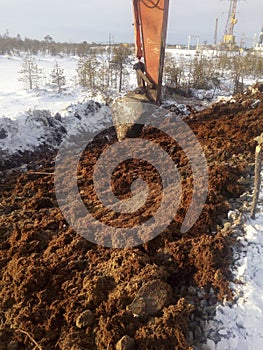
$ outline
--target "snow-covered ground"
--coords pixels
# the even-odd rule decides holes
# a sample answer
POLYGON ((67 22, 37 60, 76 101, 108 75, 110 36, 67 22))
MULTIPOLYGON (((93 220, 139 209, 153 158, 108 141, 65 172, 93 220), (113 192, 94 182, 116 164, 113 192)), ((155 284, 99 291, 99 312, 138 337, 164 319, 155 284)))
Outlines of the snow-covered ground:
POLYGON ((63 114, 68 106, 72 103, 82 100, 86 97, 87 93, 83 92, 76 83, 77 79, 77 73, 76 71, 78 59, 77 57, 55 57, 49 56, 45 57, 41 56, 34 57, 38 66, 43 70, 43 74, 46 78, 41 83, 44 85, 49 83, 50 75, 56 61, 57 61, 60 67, 64 69, 64 73, 66 77, 66 81, 65 92, 62 94, 58 94, 54 91, 49 91, 45 89, 33 90, 26 90, 23 83, 17 79, 21 77, 20 73, 23 57, 9 56, 0 56, 0 117, 8 117, 15 120, 23 111, 38 109, 47 109, 54 113, 59 112, 63 114))
POLYGON ((202 52, 206 57, 210 58, 216 55, 216 50, 210 50, 208 49, 200 51, 201 50, 187 49, 171 48, 167 48, 166 51, 167 52, 175 56, 176 57, 190 57, 192 58, 201 54, 199 53, 202 52))
POLYGON ((7 118, 0 118, 0 154, 2 157, 0 164, 5 162, 5 158, 23 151, 31 151, 36 149, 41 146, 45 145, 51 149, 56 149, 59 145, 64 135, 77 135, 83 132, 91 132, 95 133, 106 129, 112 124, 110 110, 108 106, 101 106, 96 102, 90 101, 71 104, 65 111, 63 119, 59 114, 54 115, 46 110, 36 110, 22 113, 14 120, 7 118))
MULTIPOLYGON (((27 90, 23 82, 19 81, 24 55, 18 56, 0 56, 0 117, 7 117, 15 120, 23 111, 38 109, 45 109, 53 113, 59 112, 63 116, 68 106, 77 102, 89 99, 94 97, 94 91, 85 91, 79 86, 77 76, 77 68, 79 57, 75 56, 52 56, 48 55, 44 56, 34 56, 36 63, 43 73, 43 78, 40 82, 39 89, 31 90, 27 90), (60 95, 50 88, 50 74, 56 62, 63 69, 66 80, 65 90, 60 95)), ((220 78, 220 87, 209 90, 193 90, 193 95, 200 99, 211 99, 211 97, 219 99, 224 96, 230 96, 233 89, 233 83, 230 78, 220 78)), ((167 53, 175 57, 176 62, 192 60, 196 56, 203 55, 209 58, 217 56, 215 50, 203 50, 202 52, 194 50, 166 49, 167 53)), ((132 62, 127 68, 130 73, 129 80, 129 89, 134 89, 136 85, 136 75, 132 67, 132 62)), ((103 103, 105 99, 98 93, 96 100, 103 103)), ((254 81, 246 78, 244 82, 247 85, 251 85, 254 81)))
POLYGON ((91 92, 82 90, 77 83, 77 74, 76 70, 78 61, 78 57, 73 57, 35 56, 34 59, 46 78, 40 84, 45 88, 32 90, 25 90, 23 82, 19 81, 21 66, 23 61, 23 57, 9 56, 0 56, 0 156, 1 154, 0 164, 4 165, 6 157, 12 154, 23 151, 31 151, 43 145, 50 147, 52 149, 56 148, 60 143, 63 133, 72 134, 77 134, 79 130, 102 130, 108 126, 111 122, 109 107, 103 106, 100 108, 94 102, 90 101, 91 97, 91 92), (60 94, 50 88, 49 84, 50 80, 50 74, 56 62, 63 69, 66 80, 65 90, 60 94))
POLYGON ((263 346, 263 207, 262 203, 263 193, 263 186, 261 192, 261 205, 255 220, 248 220, 244 225, 244 235, 238 239, 241 247, 237 249, 235 254, 236 258, 234 269, 234 273, 237 283, 231 285, 234 293, 235 303, 226 302, 224 305, 218 305, 215 319, 207 324, 206 328, 208 332, 212 330, 213 335, 207 342, 208 350, 261 350, 263 346), (215 333, 222 338, 216 345, 215 340, 215 333))

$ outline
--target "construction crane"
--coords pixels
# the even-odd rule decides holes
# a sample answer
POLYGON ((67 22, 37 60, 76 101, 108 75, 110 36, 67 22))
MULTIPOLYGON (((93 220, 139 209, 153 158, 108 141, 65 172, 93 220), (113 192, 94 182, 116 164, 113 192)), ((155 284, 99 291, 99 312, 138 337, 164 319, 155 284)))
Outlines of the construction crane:
POLYGON ((148 108, 150 104, 161 105, 161 93, 165 51, 168 18, 169 0, 132 0, 133 5, 134 19, 135 49, 135 53, 137 60, 133 67, 136 72, 138 85, 135 91, 130 92, 116 101, 112 107, 112 115, 118 139, 121 140, 127 137, 136 137, 140 131, 140 127, 136 129, 134 125, 137 123, 140 116, 140 111, 148 108), (129 105, 135 108, 124 108, 129 105))
POLYGON ((234 27, 237 22, 236 16, 237 4, 238 0, 230 0, 230 6, 229 8, 227 21, 224 34, 223 43, 224 44, 228 46, 229 48, 233 48, 233 47, 236 43, 234 33, 234 27))

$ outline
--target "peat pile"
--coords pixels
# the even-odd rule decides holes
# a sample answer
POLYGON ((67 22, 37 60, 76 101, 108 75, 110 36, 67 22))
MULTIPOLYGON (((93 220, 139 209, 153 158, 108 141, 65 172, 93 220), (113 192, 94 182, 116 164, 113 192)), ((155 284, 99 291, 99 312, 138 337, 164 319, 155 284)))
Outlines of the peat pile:
MULTIPOLYGON (((235 96, 235 101, 219 102, 208 109, 185 118, 185 122, 191 127, 203 148, 207 159, 209 175, 208 197, 201 216, 191 230, 183 234, 179 231, 192 195, 191 169, 184 153, 176 143, 158 130, 144 128, 142 137, 159 144, 179 166, 183 189, 181 205, 173 221, 159 236, 147 243, 131 249, 111 249, 93 244, 76 234, 63 217, 57 204, 54 187, 54 154, 43 154, 43 160, 31 164, 28 172, 2 171, 0 218, 0 350, 26 350, 33 349, 54 350, 133 349, 144 350, 191 349, 191 344, 187 343, 189 319, 195 308, 189 301, 188 291, 190 287, 203 287, 208 293, 211 287, 215 290, 218 299, 231 294, 228 288, 228 282, 231 277, 229 269, 232 260, 231 249, 235 239, 231 231, 222 230, 222 224, 234 200, 250 187, 255 145, 254 138, 263 132, 263 94, 235 96)), ((130 225, 132 218, 122 217, 109 212, 100 206, 91 179, 93 168, 100 153, 116 140, 114 132, 110 130, 106 135, 98 136, 82 155, 78 175, 78 184, 84 201, 88 206, 92 202, 95 209, 93 215, 109 224, 112 220, 113 225, 130 225)), ((113 187, 119 197, 131 196, 131 183, 138 174, 142 176, 153 185, 149 208, 145 215, 153 215, 160 200, 161 183, 156 173, 149 164, 136 160, 120 164, 114 174, 113 187)), ((175 117, 171 116, 165 120, 172 125, 175 121, 175 117)))

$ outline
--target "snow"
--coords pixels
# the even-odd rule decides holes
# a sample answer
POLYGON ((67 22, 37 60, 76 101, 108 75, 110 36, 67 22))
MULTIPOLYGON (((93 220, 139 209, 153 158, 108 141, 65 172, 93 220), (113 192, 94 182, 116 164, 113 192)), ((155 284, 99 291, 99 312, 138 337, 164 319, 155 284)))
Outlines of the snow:
POLYGON ((200 55, 201 54, 207 57, 208 58, 214 57, 217 53, 217 51, 216 50, 208 49, 184 49, 172 48, 168 48, 167 47, 166 52, 176 57, 193 58, 200 55))
POLYGON ((84 131, 98 132, 103 130, 112 125, 110 110, 107 106, 102 106, 98 103, 93 101, 86 101, 88 102, 77 103, 68 107, 65 111, 63 119, 59 114, 53 115, 48 110, 37 110, 25 112, 18 115, 17 119, 13 120, 9 118, 0 118, 0 150, 5 153, 2 156, 2 163, 4 158, 22 151, 31 151, 43 145, 47 146, 51 149, 56 149, 62 141, 63 135, 77 135, 84 131))
POLYGON ((48 57, 38 56, 34 57, 38 66, 43 70, 43 75, 47 77, 41 83, 45 85, 49 82, 49 76, 53 68, 56 61, 63 68, 67 83, 65 93, 61 94, 58 94, 54 91, 46 89, 34 90, 25 90, 24 84, 18 81, 19 75, 21 68, 23 57, 9 56, 0 56, 0 117, 4 116, 15 120, 20 114, 22 112, 31 109, 47 109, 54 113, 59 112, 63 114, 69 105, 83 99, 87 96, 87 93, 82 91, 76 84, 77 76, 76 70, 78 59, 77 57, 58 57, 46 56, 48 57))
MULTIPOLYGON (((12 154, 20 152, 33 150, 43 145, 47 146, 51 149, 57 148, 62 138, 63 134, 72 135, 76 135, 83 130, 88 131, 99 131, 104 129, 111 124, 110 110, 107 106, 102 106, 90 100, 91 92, 82 90, 76 83, 76 72, 78 57, 71 57, 35 56, 34 58, 46 77, 48 77, 42 83, 45 88, 30 91, 24 89, 23 83, 18 81, 23 57, 7 56, 0 56, 0 144, 1 162, 3 163, 5 158, 12 154), (63 68, 67 83, 65 90, 61 95, 51 89, 48 84, 48 78, 54 66, 55 62, 58 62, 59 66, 63 68)), ((97 96, 96 100, 104 99, 97 96)))
MULTIPOLYGON (((240 237, 239 242, 242 248, 237 250, 235 254, 238 258, 235 264, 234 269, 235 279, 239 282, 231 285, 233 291, 236 299, 235 303, 226 303, 217 307, 215 319, 211 324, 207 325, 207 328, 217 328, 221 339, 217 344, 213 343, 209 340, 207 343, 208 348, 212 350, 261 350, 263 342, 263 247, 263 207, 262 204, 255 220, 249 219, 244 226, 244 236, 240 237)), ((262 188, 260 197, 262 201, 263 192, 262 188)))

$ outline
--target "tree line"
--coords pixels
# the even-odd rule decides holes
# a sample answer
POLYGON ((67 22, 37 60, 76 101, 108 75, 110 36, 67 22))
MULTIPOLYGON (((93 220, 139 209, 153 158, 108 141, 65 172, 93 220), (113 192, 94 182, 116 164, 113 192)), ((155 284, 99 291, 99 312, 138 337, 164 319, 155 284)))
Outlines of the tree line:
POLYGON ((38 40, 25 37, 24 39, 19 33, 14 37, 10 36, 8 30, 4 34, 0 35, 0 55, 16 55, 18 56, 25 52, 29 52, 33 55, 41 54, 58 55, 64 55, 83 56, 87 55, 92 48, 97 47, 104 46, 106 45, 95 43, 89 43, 85 41, 80 43, 56 42, 50 35, 46 35, 42 40, 38 40))
POLYGON ((175 57, 168 53, 166 56, 164 74, 164 84, 176 90, 181 90, 188 91, 191 89, 202 89, 207 90, 219 88, 221 81, 228 80, 232 82, 232 91, 228 91, 232 94, 241 93, 246 89, 245 83, 245 79, 248 78, 255 80, 259 80, 263 78, 263 58, 261 54, 251 50, 246 52, 242 52, 238 51, 234 52, 220 51, 216 51, 212 57, 208 57, 201 49, 193 58, 179 57, 175 57))
MULTIPOLYGON (((35 62, 29 62, 35 54, 45 54, 59 56, 73 55, 79 57, 79 61, 76 69, 79 84, 84 88, 96 92, 100 92, 105 95, 111 95, 111 91, 122 92, 129 84, 129 79, 132 68, 134 46, 130 44, 113 44, 109 45, 83 42, 81 43, 56 43, 50 35, 46 35, 42 40, 38 40, 26 38, 22 39, 19 34, 15 37, 11 37, 7 31, 4 35, 0 35, 0 54, 20 55, 28 53, 23 63, 20 79, 25 81, 28 89, 30 89, 38 86, 40 81, 41 73, 35 62), (31 59, 27 59, 30 55, 31 59)), ((244 80, 248 77, 252 77, 257 80, 263 78, 263 57, 257 54, 252 50, 241 53, 240 51, 233 52, 221 51, 216 51, 212 57, 208 57, 201 49, 194 57, 176 57, 168 53, 166 55, 164 71, 164 84, 175 89, 182 89, 186 91, 190 89, 212 89, 216 90, 222 80, 227 79, 232 81, 233 90, 229 93, 235 93, 242 92, 245 88, 244 80)), ((65 80, 61 76, 61 81, 56 88, 60 93, 63 89, 65 80)), ((60 71, 59 75, 63 76, 65 74, 60 71)), ((52 83, 54 87, 57 83, 52 83)), ((56 67, 57 70, 62 68, 56 67)))

